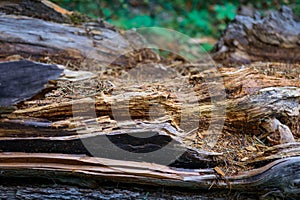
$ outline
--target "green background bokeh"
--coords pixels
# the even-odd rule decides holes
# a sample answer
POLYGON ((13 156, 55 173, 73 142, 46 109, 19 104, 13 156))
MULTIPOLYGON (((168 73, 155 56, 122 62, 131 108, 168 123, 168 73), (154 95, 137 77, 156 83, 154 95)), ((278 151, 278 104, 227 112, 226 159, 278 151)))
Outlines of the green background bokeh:
MULTIPOLYGON (((192 0, 188 1, 184 0, 108 0, 50 0, 53 2, 69 10, 77 11, 86 14, 91 17, 96 18, 100 17, 118 27, 124 29, 155 26, 173 29, 182 33, 186 34, 191 37, 201 37, 206 36, 216 38, 220 37, 221 33, 226 27, 230 20, 234 19, 239 5, 251 5, 263 14, 269 10, 277 9, 281 7, 281 5, 289 5, 297 16, 300 12, 300 0, 269 0, 265 1, 255 0, 232 0, 227 2, 218 0, 208 0, 204 1, 198 0, 192 0)), ((209 43, 202 46, 208 50, 213 46, 209 43)))

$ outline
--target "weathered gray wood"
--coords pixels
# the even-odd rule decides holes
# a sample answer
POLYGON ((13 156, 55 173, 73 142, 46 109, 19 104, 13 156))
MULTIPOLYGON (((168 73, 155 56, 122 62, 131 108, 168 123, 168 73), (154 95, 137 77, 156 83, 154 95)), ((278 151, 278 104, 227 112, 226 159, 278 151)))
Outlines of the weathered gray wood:
POLYGON ((0 3, 0 12, 13 15, 20 15, 32 17, 41 19, 49 21, 52 21, 60 23, 69 23, 71 22, 71 18, 72 12, 70 12, 54 4, 49 1, 45 0, 2 0, 0 3))
MULTIPOLYGON (((118 31, 105 26, 102 22, 88 22, 78 26, 72 25, 60 24, 39 19, 22 16, 19 16, 0 14, 0 59, 4 60, 7 56, 18 55, 24 58, 29 58, 33 60, 44 60, 66 65, 69 67, 94 70, 104 69, 106 64, 107 65, 111 63, 125 52, 133 49, 128 40, 118 31)), ((120 59, 119 64, 127 65, 129 61, 125 59, 120 59)))
MULTIPOLYGON (((172 166, 191 168, 201 168, 210 166, 213 167, 217 165, 217 159, 213 157, 220 155, 216 153, 203 151, 183 145, 181 141, 171 137, 167 132, 171 130, 175 136, 179 134, 176 129, 168 122, 156 124, 152 124, 144 125, 140 123, 139 126, 133 125, 129 128, 121 128, 115 131, 101 131, 100 129, 105 123, 98 123, 98 130, 91 134, 86 130, 82 129, 79 133, 78 131, 66 128, 55 128, 55 123, 38 121, 20 120, 1 120, 0 125, 2 137, 0 137, 0 145, 2 153, 3 152, 48 153, 79 154, 114 159, 132 161, 138 161, 142 162, 148 160, 157 160, 146 153, 168 148, 162 151, 166 154, 161 157, 167 157, 171 158, 174 155, 167 155, 171 153, 175 155, 178 154, 170 164, 172 166), (129 157, 124 157, 119 154, 119 148, 134 153, 139 156, 129 157), (144 138, 148 135, 153 135, 150 137, 144 138)), ((107 128, 114 128, 113 124, 106 124, 107 128)), ((81 127, 76 128, 80 130, 81 127)))
POLYGON ((212 190, 208 191, 190 190, 173 190, 169 188, 153 187, 148 187, 143 189, 136 186, 132 187, 124 186, 121 184, 103 185, 98 189, 87 189, 74 186, 59 184, 47 184, 39 185, 27 183, 27 184, 22 183, 22 179, 18 180, 21 182, 19 186, 13 186, 6 185, 0 187, 0 198, 13 200, 18 199, 88 199, 97 199, 101 200, 106 199, 137 199, 158 200, 156 199, 164 200, 168 200, 171 198, 185 200, 209 200, 213 198, 224 200, 230 198, 239 198, 251 200, 257 200, 261 195, 259 194, 245 194, 229 190, 221 191, 212 190))
POLYGON ((19 102, 30 98, 45 88, 45 84, 51 80, 55 80, 62 74, 63 70, 59 68, 55 65, 48 65, 40 63, 36 63, 28 61, 14 61, 10 62, 4 62, 0 63, 0 107, 8 107, 14 105, 19 102))
POLYGON ((114 182, 131 183, 146 185, 173 187, 179 187, 193 189, 213 189, 245 191, 247 193, 252 193, 285 197, 295 197, 300 193, 299 182, 300 158, 296 157, 288 158, 275 161, 263 167, 252 170, 239 175, 222 177, 213 168, 201 169, 179 169, 148 163, 121 161, 99 158, 86 157, 82 155, 44 154, 4 153, 0 155, 2 172, 0 176, 5 178, 14 177, 33 177, 53 180, 59 182, 78 185, 82 187, 98 187, 99 181, 110 180, 114 182))
POLYGON ((289 63, 300 63, 300 45, 299 41, 300 33, 300 23, 296 20, 292 11, 289 7, 283 6, 280 11, 273 11, 267 16, 261 17, 258 12, 253 16, 249 16, 237 15, 234 20, 230 23, 220 39, 214 48, 213 53, 213 57, 216 61, 228 64, 239 63, 247 63, 255 61, 279 61, 289 63))

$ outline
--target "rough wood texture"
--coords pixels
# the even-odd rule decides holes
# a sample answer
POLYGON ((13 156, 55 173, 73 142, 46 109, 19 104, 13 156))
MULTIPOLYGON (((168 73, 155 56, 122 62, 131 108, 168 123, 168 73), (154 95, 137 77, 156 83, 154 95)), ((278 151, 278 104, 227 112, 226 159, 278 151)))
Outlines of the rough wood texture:
MULTIPOLYGON (((0 40, 1 44, 0 49, 0 59, 4 61, 7 57, 17 55, 27 59, 37 60, 62 64, 75 68, 84 68, 92 70, 98 70, 103 68, 114 61, 125 52, 134 50, 134 43, 129 42, 121 33, 113 29, 100 21, 98 22, 87 22, 82 25, 64 25, 35 18, 31 18, 23 16, 18 16, 1 14, 0 21, 0 40)), ((118 64, 123 65, 128 65, 129 60, 119 58, 118 64)))
POLYGON ((0 107, 6 107, 13 106, 19 102, 30 98, 45 88, 44 85, 48 83, 51 80, 55 80, 62 74, 63 70, 54 65, 48 65, 40 63, 36 63, 27 61, 15 61, 11 62, 6 62, 0 63, 0 107))
MULTIPOLYGON (((216 183, 217 187, 225 188, 229 185, 238 190, 245 190, 241 185, 244 180, 248 191, 251 184, 256 185, 257 174, 253 175, 249 169, 254 169, 278 159, 286 158, 300 155, 298 150, 299 142, 289 146, 274 146, 271 141, 263 137, 271 137, 280 144, 293 141, 281 141, 280 138, 286 136, 284 131, 277 131, 267 127, 273 127, 273 119, 277 120, 277 127, 285 127, 297 141, 299 136, 299 125, 297 120, 288 126, 281 123, 292 119, 299 119, 299 113, 300 83, 298 79, 287 79, 264 75, 250 67, 241 69, 231 68, 220 68, 219 72, 224 82, 227 93, 226 107, 227 111, 224 128, 214 147, 209 149, 216 152, 214 154, 202 150, 209 146, 211 136, 206 132, 209 125, 212 104, 205 85, 209 83, 201 80, 208 71, 192 75, 187 81, 193 83, 198 99, 201 104, 197 107, 188 99, 188 92, 185 99, 191 103, 188 110, 193 120, 199 108, 201 112, 201 126, 187 134, 185 129, 181 130, 177 128, 182 111, 175 97, 169 94, 166 89, 171 85, 176 87, 177 80, 169 82, 164 85, 151 83, 148 87, 144 82, 142 88, 128 84, 115 88, 123 93, 109 94, 98 93, 94 98, 62 98, 57 102, 53 104, 51 97, 39 100, 26 101, 22 107, 11 113, 2 116, 8 119, 1 120, 1 146, 3 152, 17 152, 10 155, 14 156, 19 152, 27 152, 28 158, 39 154, 46 155, 45 162, 50 162, 57 153, 64 153, 64 159, 70 154, 81 154, 80 158, 93 155, 103 158, 113 158, 125 163, 132 161, 142 161, 153 158, 146 154, 144 158, 142 153, 160 149, 171 141, 175 141, 174 146, 170 146, 172 152, 179 151, 178 145, 188 150, 169 166, 191 169, 200 168, 201 176, 197 178, 204 181, 200 183, 193 183, 194 179, 187 182, 182 180, 175 184, 171 181, 159 179, 162 185, 169 186, 177 186, 208 188, 216 183), (111 146, 100 142, 98 147, 92 142, 102 138, 108 137, 113 144, 129 152, 141 153, 139 159, 132 157, 123 158, 118 155, 111 146), (252 145, 250 136, 257 137, 264 141, 264 145, 248 146, 234 143, 242 139, 252 145), (242 166, 246 169, 224 174, 226 178, 222 184, 222 173, 214 170, 215 166, 224 170, 234 170, 235 165, 242 166), (153 105, 159 104, 164 106, 164 113, 157 115, 159 110, 149 114, 149 102, 153 105), (118 114, 119 118, 114 121, 112 107, 118 114), (88 110, 94 111, 97 115, 97 119, 89 115, 88 110), (126 97, 125 93, 131 96, 130 104, 126 104, 126 97), (86 143, 96 146, 92 150, 85 147, 86 143), (153 92, 151 88, 156 88, 160 85, 160 91, 153 92), (155 132, 155 137, 139 138, 144 137, 155 132), (234 145, 224 145, 230 139, 234 145), (247 174, 242 176, 236 175, 236 172, 247 174), (232 154, 240 155, 232 160, 232 154), (125 122, 129 118, 133 118, 133 121, 125 122), (45 118, 51 121, 36 120, 45 118), (94 152, 105 152, 100 155, 94 152), (86 119, 75 118, 77 117, 86 117, 86 119), (233 153, 227 154, 228 149, 233 153), (256 150, 263 147, 263 151, 256 150), (126 112, 128 108, 130 112, 126 112)), ((290 190, 283 188, 282 181, 292 181, 291 178, 278 177, 277 181, 273 182, 270 190, 277 189, 286 195, 290 195, 290 190)), ((269 170, 274 169, 273 165, 267 165, 260 176, 270 176, 269 170)), ((139 179, 138 183, 157 185, 156 182, 139 179)), ((279 173, 289 176, 290 171, 283 171, 278 167, 279 173)), ((266 182, 258 182, 258 184, 267 191, 266 182)), ((190 121, 179 123, 180 127, 186 127, 182 123, 189 125, 190 121)), ((54 160, 55 164, 65 163, 65 161, 54 160)), ((291 162, 299 163, 296 158, 291 158, 291 162)), ((74 165, 83 167, 85 164, 75 163, 74 165)), ((68 166, 74 173, 74 166, 68 166)), ((130 178, 124 181, 135 182, 130 178)), ((44 163, 41 159, 38 163, 44 163)), ((214 116, 221 118, 225 116, 214 116)))
POLYGON ((150 153, 162 149, 165 154, 161 159, 166 158, 170 159, 170 164, 174 166, 198 168, 217 165, 217 161, 213 161, 213 157, 219 155, 218 153, 199 151, 194 148, 184 146, 180 140, 177 142, 175 137, 171 137, 170 132, 174 135, 179 135, 178 131, 168 122, 164 122, 148 124, 141 123, 137 125, 132 122, 127 122, 130 127, 120 127, 115 131, 112 129, 117 127, 115 123, 109 124, 110 119, 106 117, 102 122, 98 118, 98 124, 96 120, 86 120, 85 126, 93 126, 94 132, 90 133, 82 127, 76 127, 76 130, 65 127, 71 122, 60 122, 56 123, 22 120, 4 120, 0 122, 0 127, 1 133, 0 144, 2 152, 16 152, 39 153, 53 153, 76 154, 131 161, 145 161, 154 162, 160 159, 155 159, 150 153), (125 151, 133 153, 133 156, 123 157, 118 148, 122 148, 125 151), (59 128, 61 124, 66 128, 59 128), (76 131, 78 129, 81 131, 76 131))
MULTIPOLYGON (((160 60, 158 55, 148 50, 138 52, 134 50, 140 38, 135 41, 117 31, 95 22, 87 23, 80 26, 61 24, 20 16, 2 15, 0 19, 0 58, 8 61, 17 55, 34 60, 42 60, 67 65, 63 75, 52 83, 55 87, 37 98, 18 103, 17 110, 10 113, 1 113, 0 126, 0 148, 3 152, 0 156, 1 175, 5 178, 31 176, 56 180, 87 187, 97 186, 99 180, 104 179, 119 182, 201 189, 232 189, 240 191, 255 192, 259 189, 261 193, 267 196, 273 193, 287 197, 299 193, 298 183, 299 165, 299 124, 300 94, 299 65, 293 64, 286 68, 277 63, 254 63, 233 68, 225 67, 215 68, 213 64, 167 63, 160 60), (111 65, 103 66, 130 49, 130 53, 122 56, 111 65), (131 157, 116 153, 114 147, 125 150, 131 157), (172 162, 160 164, 162 160, 154 160, 153 158, 171 158, 172 162), (153 152, 158 152, 158 156, 151 157, 153 152), (166 71, 166 76, 158 76, 166 71), (98 139, 108 141, 98 143, 98 139), (36 29, 32 31, 33 24, 36 29)), ((289 15, 288 9, 284 7, 284 12, 272 14, 281 22, 283 16, 289 15)), ((290 43, 282 42, 293 46, 288 50, 297 51, 298 44, 293 35, 290 43)), ((257 50, 256 42, 244 46, 257 50)))
MULTIPOLYGON (((54 199, 94 199, 137 199, 158 200, 156 199, 165 200, 173 199, 190 200, 196 200, 203 199, 208 200, 214 198, 218 199, 239 198, 251 200, 255 200, 264 195, 262 194, 257 194, 241 193, 233 191, 220 191, 212 189, 208 191, 204 190, 174 190, 164 187, 147 187, 146 191, 133 185, 129 186, 123 185, 119 183, 108 185, 107 183, 96 189, 90 189, 67 185, 65 184, 54 184, 50 181, 47 185, 43 179, 43 185, 38 185, 38 181, 32 181, 25 184, 21 182, 18 186, 11 186, 4 182, 5 186, 0 186, 0 198, 13 200, 18 199, 54 199)), ((17 180, 12 179, 15 183, 17 180)))
POLYGON ((231 63, 247 63, 255 61, 279 61, 289 63, 300 63, 300 45, 299 41, 300 35, 300 23, 295 18, 290 8, 285 6, 284 5, 280 11, 275 11, 262 18, 258 12, 253 16, 249 16, 237 15, 235 19, 230 23, 220 39, 214 48, 213 52, 213 56, 216 61, 228 64, 231 63))
POLYGON ((41 154, 8 153, 0 155, 1 162, 0 166, 2 170, 1 177, 30 177, 32 176, 47 179, 64 183, 75 184, 84 187, 97 187, 97 181, 112 180, 118 182, 127 182, 150 185, 170 187, 180 187, 192 189, 207 189, 212 188, 238 190, 248 193, 252 193, 269 195, 270 191, 275 193, 276 196, 293 197, 299 193, 299 158, 288 158, 273 162, 263 167, 235 176, 227 177, 223 177, 216 173, 213 168, 188 170, 180 169, 174 169, 164 166, 147 163, 142 163, 128 162, 99 158, 59 154, 41 154))
POLYGON ((0 12, 6 13, 7 14, 20 15, 43 19, 48 21, 52 21, 60 23, 70 23, 71 21, 70 17, 72 13, 46 0, 2 0, 0 3, 0 12))

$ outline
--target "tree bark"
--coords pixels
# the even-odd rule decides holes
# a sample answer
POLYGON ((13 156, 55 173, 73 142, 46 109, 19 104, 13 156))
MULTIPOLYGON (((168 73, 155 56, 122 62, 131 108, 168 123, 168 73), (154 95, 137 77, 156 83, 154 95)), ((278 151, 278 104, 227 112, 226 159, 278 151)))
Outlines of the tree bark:
POLYGON ((214 59, 225 64, 242 63, 247 63, 257 61, 266 61, 290 63, 299 63, 300 59, 299 55, 300 51, 299 34, 300 36, 300 24, 289 7, 283 6, 280 11, 275 11, 264 17, 260 16, 259 12, 255 12, 254 16, 237 15, 235 19, 230 23, 213 50, 214 55, 214 59))

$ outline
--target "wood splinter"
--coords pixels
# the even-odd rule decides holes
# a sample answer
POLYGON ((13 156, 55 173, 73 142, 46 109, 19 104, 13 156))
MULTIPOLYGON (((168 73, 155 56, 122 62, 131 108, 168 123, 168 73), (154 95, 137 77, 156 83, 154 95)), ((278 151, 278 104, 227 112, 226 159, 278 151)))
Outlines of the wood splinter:
POLYGON ((267 137, 268 141, 273 144, 281 144, 295 142, 295 140, 291 131, 289 127, 281 123, 278 119, 274 118, 270 118, 272 119, 268 119, 261 123, 261 125, 269 134, 267 137), (272 139, 275 138, 277 139, 272 139), (279 138, 279 142, 278 140, 279 138))

